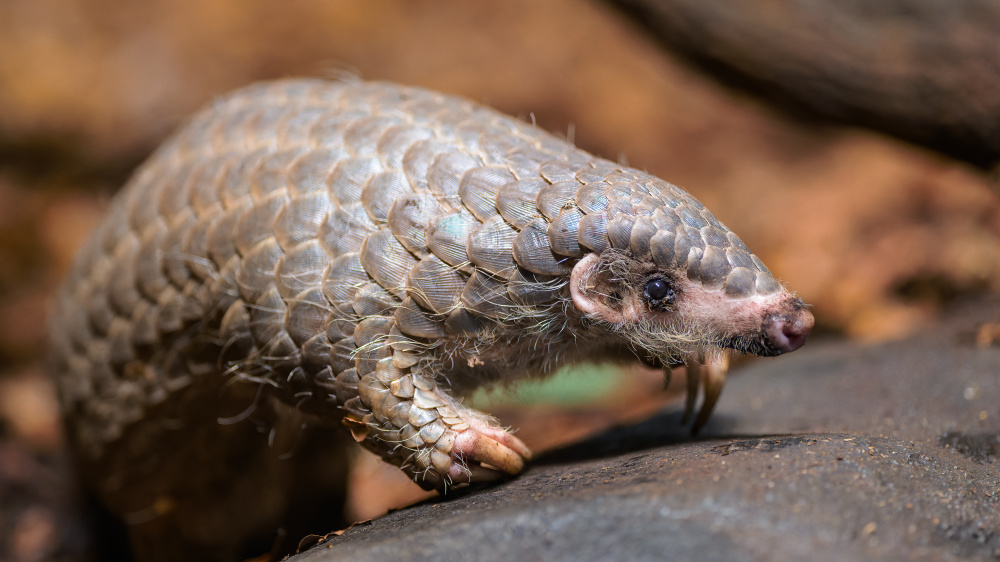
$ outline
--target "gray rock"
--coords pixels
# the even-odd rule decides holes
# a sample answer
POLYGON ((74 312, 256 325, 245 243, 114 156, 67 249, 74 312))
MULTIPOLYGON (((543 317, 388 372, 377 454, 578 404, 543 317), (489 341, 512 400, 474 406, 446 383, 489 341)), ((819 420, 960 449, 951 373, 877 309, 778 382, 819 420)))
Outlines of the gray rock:
POLYGON ((674 409, 637 425, 618 428, 539 458, 522 476, 506 484, 411 506, 327 540, 292 560, 574 560, 944 560, 1000 558, 1000 462, 1000 347, 978 349, 972 340, 979 323, 995 319, 1000 304, 992 300, 957 310, 937 329, 902 342, 867 347, 856 343, 815 343, 789 357, 756 362, 733 375, 712 421, 697 439, 689 438, 674 409))

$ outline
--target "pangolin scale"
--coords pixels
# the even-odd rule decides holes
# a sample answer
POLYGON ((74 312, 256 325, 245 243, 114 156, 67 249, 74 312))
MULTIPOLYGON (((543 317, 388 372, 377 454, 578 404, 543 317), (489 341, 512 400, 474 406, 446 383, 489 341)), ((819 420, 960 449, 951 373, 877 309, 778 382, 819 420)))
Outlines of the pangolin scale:
MULTIPOLYGON (((134 175, 78 256, 59 295, 52 321, 52 366, 73 445, 97 494, 141 536, 143 526, 173 518, 169 540, 199 544, 224 539, 200 536, 182 523, 217 508, 203 497, 212 479, 177 468, 197 456, 183 448, 192 439, 214 439, 209 456, 237 447, 225 432, 266 408, 306 423, 345 424, 354 438, 425 486, 440 488, 517 473, 531 453, 494 420, 461 404, 459 397, 482 385, 547 374, 567 363, 592 360, 637 361, 664 369, 688 363, 690 411, 702 375, 706 397, 696 424, 705 423, 725 379, 727 349, 772 356, 800 347, 813 324, 812 316, 741 241, 688 192, 646 173, 593 156, 533 126, 459 98, 387 83, 315 80, 283 80, 251 86, 216 101, 165 143, 134 175)), ((145 545, 139 555, 154 560, 160 550, 145 545)), ((190 471, 213 469, 204 459, 190 471)))

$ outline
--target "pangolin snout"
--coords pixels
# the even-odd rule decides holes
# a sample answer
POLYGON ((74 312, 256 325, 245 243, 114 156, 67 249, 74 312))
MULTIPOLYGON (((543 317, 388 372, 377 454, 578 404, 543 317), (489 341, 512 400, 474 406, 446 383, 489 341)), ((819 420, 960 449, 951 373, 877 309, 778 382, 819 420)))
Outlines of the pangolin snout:
POLYGON ((814 325, 814 315, 800 303, 796 303, 790 312, 785 311, 773 314, 765 320, 764 332, 771 345, 782 354, 796 350, 804 344, 814 325))

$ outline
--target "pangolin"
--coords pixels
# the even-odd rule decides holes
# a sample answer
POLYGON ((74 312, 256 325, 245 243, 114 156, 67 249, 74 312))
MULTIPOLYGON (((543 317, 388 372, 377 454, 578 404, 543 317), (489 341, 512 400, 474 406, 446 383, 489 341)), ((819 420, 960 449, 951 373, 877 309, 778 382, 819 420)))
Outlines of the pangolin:
MULTIPOLYGON (((245 447, 268 447, 268 428, 233 434, 263 411, 299 424, 334 423, 424 487, 441 489, 517 473, 531 454, 526 446, 489 416, 464 406, 460 398, 477 387, 548 374, 569 362, 634 361, 665 370, 687 363, 689 414, 702 379, 705 397, 695 425, 706 421, 726 377, 728 350, 772 357, 801 347, 814 321, 802 300, 786 290, 742 241, 687 192, 647 173, 598 158, 540 129, 469 101, 413 87, 357 80, 298 79, 256 84, 217 100, 162 145, 135 173, 77 257, 60 292, 51 324, 52 366, 70 436, 87 478, 112 511, 126 518, 142 558, 167 558, 160 542, 207 544, 267 523, 264 503, 247 491, 267 488, 245 447), (209 513, 224 513, 226 531, 205 532, 209 513)), ((229 550, 208 549, 214 559, 234 556, 229 550)))

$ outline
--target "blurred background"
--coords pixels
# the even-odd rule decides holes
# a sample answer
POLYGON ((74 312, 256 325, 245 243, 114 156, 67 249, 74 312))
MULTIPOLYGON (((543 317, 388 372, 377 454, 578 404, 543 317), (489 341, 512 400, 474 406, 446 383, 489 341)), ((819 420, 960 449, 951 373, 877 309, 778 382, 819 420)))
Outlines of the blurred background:
MULTIPOLYGON (((346 72, 458 94, 530 120, 595 154, 645 169, 690 191, 741 237, 786 284, 813 306, 821 336, 881 342, 930 328, 951 302, 1000 289, 1000 198, 993 170, 998 144, 999 47, 1000 13, 986 2, 914 0, 836 3, 768 0, 734 3, 667 0, 600 2, 593 0, 442 2, 403 0, 168 0, 1 0, 0 5, 0 560, 75 559, 87 542, 70 506, 77 502, 61 440, 56 402, 43 368, 47 304, 76 249, 130 173, 183 119, 215 96, 254 81, 291 76, 338 76, 346 72)), ((478 397, 538 451, 613 424, 645 417, 668 401, 655 374, 589 370, 546 387, 478 397)), ((348 516, 363 520, 424 496, 400 474, 359 455, 348 516)))

